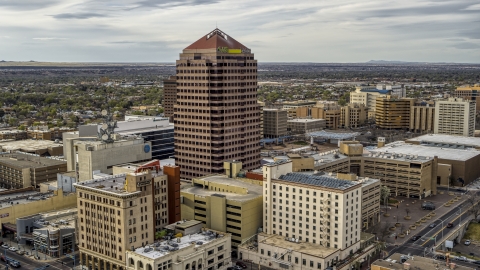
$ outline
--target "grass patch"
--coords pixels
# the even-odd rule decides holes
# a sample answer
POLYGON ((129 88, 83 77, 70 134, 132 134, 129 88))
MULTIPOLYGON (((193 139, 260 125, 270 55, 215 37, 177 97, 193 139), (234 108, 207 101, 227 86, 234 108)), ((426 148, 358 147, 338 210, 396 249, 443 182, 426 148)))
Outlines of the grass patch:
POLYGON ((474 222, 470 223, 464 236, 464 239, 474 240, 476 241, 480 241, 480 224, 478 223, 472 223, 474 222))
POLYGON ((297 141, 292 143, 295 145, 303 145, 304 146, 309 145, 309 143, 302 141, 297 141))
POLYGON ((390 204, 397 204, 398 202, 398 200, 393 199, 389 199, 388 202, 390 204))

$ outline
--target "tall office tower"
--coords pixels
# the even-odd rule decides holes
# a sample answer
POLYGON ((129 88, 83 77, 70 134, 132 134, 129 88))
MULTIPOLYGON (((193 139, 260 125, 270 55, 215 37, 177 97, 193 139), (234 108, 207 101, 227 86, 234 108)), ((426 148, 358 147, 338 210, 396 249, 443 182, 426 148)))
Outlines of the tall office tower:
POLYGON ((434 133, 451 135, 474 136, 475 126, 475 113, 476 101, 466 100, 459 98, 450 98, 447 100, 436 101, 435 108, 434 133))
POLYGON ((263 136, 266 138, 279 138, 287 135, 287 111, 282 109, 268 108, 264 108, 263 111, 263 136))
POLYGON ((164 116, 169 118, 171 123, 172 121, 173 123, 174 107, 174 106, 176 102, 176 76, 171 76, 167 79, 163 81, 164 87, 163 93, 164 95, 163 102, 164 112, 164 116))
POLYGON ((176 62, 177 70, 177 99, 174 107, 175 139, 175 153, 176 165, 180 165, 181 177, 185 179, 216 173, 223 173, 223 162, 227 160, 234 160, 241 161, 245 169, 253 169, 260 166, 260 113, 257 101, 257 62, 248 48, 217 28, 183 50, 176 62))

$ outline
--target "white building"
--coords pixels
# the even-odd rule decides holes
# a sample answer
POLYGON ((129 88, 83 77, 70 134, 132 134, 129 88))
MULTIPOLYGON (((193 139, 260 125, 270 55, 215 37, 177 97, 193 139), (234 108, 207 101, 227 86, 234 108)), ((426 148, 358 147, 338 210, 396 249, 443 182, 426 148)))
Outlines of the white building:
POLYGON ((436 101, 435 106, 434 133, 443 134, 456 135, 469 136, 473 137, 475 130, 475 115, 476 105, 475 101, 465 100, 461 98, 451 98, 444 100, 436 101))
POLYGON ((355 91, 350 93, 350 103, 356 103, 363 104, 367 107, 368 113, 368 117, 371 118, 375 116, 376 98, 379 97, 385 97, 393 93, 391 89, 378 90, 375 86, 358 86, 355 91))
POLYGON ((384 84, 377 84, 377 87, 375 87, 379 90, 392 90, 391 96, 397 96, 398 98, 402 98, 406 97, 406 90, 404 86, 404 85, 391 84, 387 84, 383 83, 384 84))
POLYGON ((136 250, 126 252, 127 262, 127 269, 132 270, 194 270, 222 270, 227 268, 231 263, 231 234, 203 229, 205 230, 170 240, 165 240, 161 242, 157 242, 151 245, 135 249, 136 250))

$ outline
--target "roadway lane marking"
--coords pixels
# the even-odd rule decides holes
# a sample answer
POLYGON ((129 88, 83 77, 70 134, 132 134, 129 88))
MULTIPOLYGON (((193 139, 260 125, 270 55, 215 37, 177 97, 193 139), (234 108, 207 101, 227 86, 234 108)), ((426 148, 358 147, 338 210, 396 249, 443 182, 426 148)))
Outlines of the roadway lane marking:
MULTIPOLYGON (((433 238, 436 237, 439 233, 445 229, 446 229, 446 226, 444 227, 440 230, 436 232, 436 233, 429 237, 428 238, 429 241, 425 241, 422 245, 423 246, 431 240, 435 240, 431 238, 433 238)), ((465 213, 469 211, 473 206, 471 206, 463 212, 452 220, 451 221, 452 224, 454 222, 459 218, 465 213)), ((427 234, 431 232, 432 230, 428 232, 427 233, 427 234)))

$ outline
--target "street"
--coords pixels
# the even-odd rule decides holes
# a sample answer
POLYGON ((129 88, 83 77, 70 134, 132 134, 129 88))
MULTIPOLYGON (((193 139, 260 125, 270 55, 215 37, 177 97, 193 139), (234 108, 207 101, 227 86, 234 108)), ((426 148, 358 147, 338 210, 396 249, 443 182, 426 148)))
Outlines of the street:
MULTIPOLYGON (((58 260, 60 261, 46 261, 30 259, 30 258, 5 249, 1 250, 2 254, 17 261, 21 263, 21 268, 24 269, 35 269, 43 266, 47 264, 51 266, 49 268, 55 269, 59 269, 63 270, 72 269, 73 265, 73 260, 69 258, 63 258, 58 260), (60 263, 64 261, 64 264, 60 263)), ((2 265, 5 265, 4 261, 2 265)), ((78 254, 76 258, 78 259, 78 254)))

